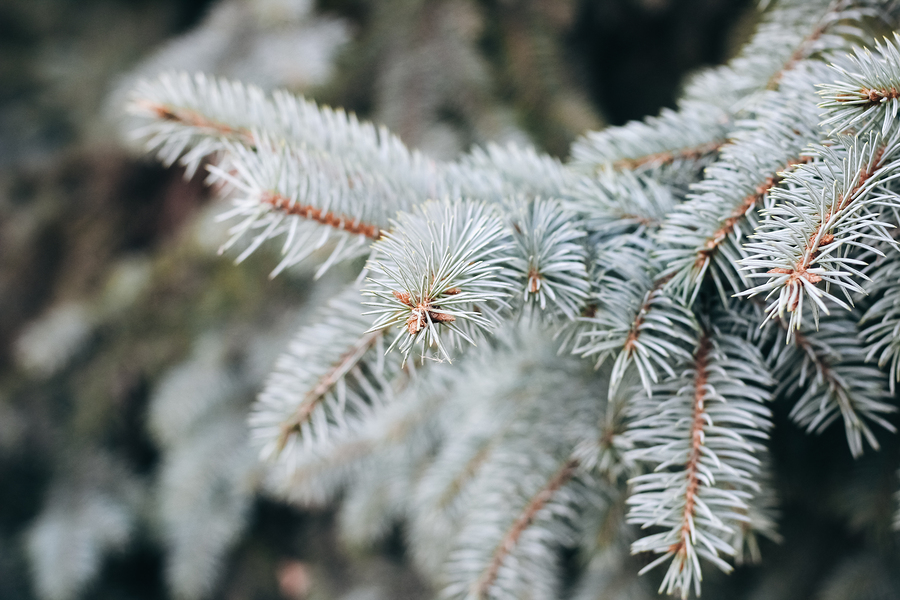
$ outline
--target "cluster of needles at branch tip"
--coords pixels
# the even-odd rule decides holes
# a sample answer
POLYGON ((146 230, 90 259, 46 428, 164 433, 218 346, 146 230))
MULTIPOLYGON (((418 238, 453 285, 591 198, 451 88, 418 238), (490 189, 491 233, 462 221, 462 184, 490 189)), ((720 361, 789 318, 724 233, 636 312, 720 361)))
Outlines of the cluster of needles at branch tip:
POLYGON ((892 88, 885 90, 880 90, 863 88, 859 92, 865 97, 867 97, 872 106, 874 106, 886 100, 895 100, 900 98, 900 93, 897 89, 892 87, 892 88))
MULTIPOLYGON (((392 293, 397 300, 406 305, 411 309, 411 313, 406 322, 406 328, 410 335, 415 335, 421 331, 431 323, 447 323, 454 322, 456 319, 454 315, 442 311, 439 305, 435 304, 433 300, 425 299, 414 301, 408 292, 392 291, 392 293)), ((458 294, 462 291, 458 288, 452 288, 444 291, 444 294, 450 296, 458 294)))

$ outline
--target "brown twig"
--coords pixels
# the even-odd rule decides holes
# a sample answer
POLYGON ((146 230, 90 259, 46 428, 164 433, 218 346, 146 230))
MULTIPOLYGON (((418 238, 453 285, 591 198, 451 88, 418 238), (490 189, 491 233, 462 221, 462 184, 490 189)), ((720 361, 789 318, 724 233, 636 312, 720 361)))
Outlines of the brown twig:
POLYGON ((661 166, 666 164, 670 164, 679 159, 690 159, 697 160, 705 155, 718 151, 725 142, 723 141, 715 141, 697 146, 684 148, 656 153, 634 158, 627 158, 616 161, 612 165, 614 169, 629 170, 634 169, 644 166, 661 166))
POLYGON ((703 247, 697 251, 697 257, 694 264, 696 269, 702 268, 708 259, 717 252, 722 243, 733 233, 738 223, 746 216, 747 212, 757 205, 771 189, 781 183, 784 177, 781 173, 785 172, 796 165, 809 162, 810 158, 803 157, 788 161, 784 169, 776 174, 769 177, 755 189, 753 193, 746 196, 723 222, 721 226, 707 239, 703 247))
POLYGON ((362 235, 376 240, 381 237, 382 232, 377 226, 352 219, 344 215, 336 215, 311 205, 306 205, 295 202, 291 199, 271 191, 263 193, 260 201, 285 214, 294 215, 354 234, 362 235))
POLYGON ((671 279, 674 274, 669 274, 658 279, 654 282, 653 286, 647 294, 645 300, 639 309, 634 322, 633 322, 623 347, 623 352, 631 353, 640 335, 640 328, 644 321, 646 315, 654 298, 671 279))
POLYGON ((528 293, 536 294, 540 291, 544 277, 537 268, 532 266, 527 275, 527 284, 526 288, 528 293))
POLYGON ((618 219, 623 220, 628 220, 635 221, 639 225, 646 227, 654 227, 659 225, 659 221, 651 218, 645 217, 638 215, 629 213, 619 214, 618 219))
POLYGON ((818 26, 805 38, 779 70, 772 75, 766 85, 766 89, 771 90, 777 89, 784 74, 794 68, 796 64, 807 57, 808 49, 811 45, 823 35, 827 29, 827 25, 823 23, 818 26))
MULTIPOLYGON (((286 214, 299 216, 338 229, 376 239, 380 237, 382 232, 377 226, 365 223, 309 205, 300 204, 272 191, 263 194, 260 201, 286 214)), ((237 128, 211 120, 201 113, 181 107, 173 107, 147 100, 138 100, 135 105, 162 120, 176 122, 192 127, 215 131, 224 136, 237 138, 250 146, 256 146, 256 141, 251 131, 243 128, 237 128)), ((353 181, 348 181, 349 186, 353 187, 353 181)))
POLYGON ((470 479, 477 473, 479 468, 490 455, 495 444, 495 440, 489 440, 468 460, 464 468, 452 481, 448 487, 441 496, 437 506, 442 510, 446 509, 450 502, 463 488, 466 481, 470 479))
POLYGON ((139 99, 134 103, 138 108, 147 111, 155 117, 161 120, 180 123, 187 126, 213 130, 224 136, 231 137, 236 137, 248 145, 255 146, 256 141, 251 131, 247 129, 233 127, 210 119, 199 112, 187 108, 170 106, 144 99, 139 99))

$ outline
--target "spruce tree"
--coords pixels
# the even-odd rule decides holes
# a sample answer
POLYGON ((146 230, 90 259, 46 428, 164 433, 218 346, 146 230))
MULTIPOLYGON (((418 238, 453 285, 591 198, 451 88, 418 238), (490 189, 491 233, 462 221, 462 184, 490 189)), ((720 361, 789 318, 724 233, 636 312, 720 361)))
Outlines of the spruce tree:
POLYGON ((408 148, 389 131, 306 99, 202 75, 166 74, 138 85, 130 105, 149 147, 165 163, 208 172, 207 179, 232 205, 221 217, 232 224, 226 250, 242 261, 265 243, 279 244, 282 255, 273 276, 304 261, 315 263, 319 277, 341 261, 358 266, 359 278, 322 304, 319 319, 300 328, 260 394, 249 423, 272 491, 300 503, 343 498, 347 535, 375 538, 403 519, 412 558, 445 598, 637 598, 644 593, 626 574, 655 572, 661 593, 699 597, 704 574, 761 559, 762 538, 781 540, 774 462, 767 443, 778 407, 788 405, 792 421, 810 433, 842 424, 852 456, 879 449, 879 439, 894 433, 895 387, 900 377, 900 260, 894 232, 900 218, 900 35, 875 38, 900 26, 900 5, 890 1, 781 0, 765 6, 755 35, 729 64, 699 72, 686 85, 676 108, 639 122, 588 133, 576 142, 566 163, 527 147, 487 145, 451 161, 438 161, 408 148))

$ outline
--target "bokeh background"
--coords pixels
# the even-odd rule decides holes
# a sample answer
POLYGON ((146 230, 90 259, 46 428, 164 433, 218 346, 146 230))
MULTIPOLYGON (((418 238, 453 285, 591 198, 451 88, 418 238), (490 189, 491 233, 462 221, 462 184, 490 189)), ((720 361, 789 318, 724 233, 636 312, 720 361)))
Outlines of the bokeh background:
POLYGON ((273 255, 259 252, 239 267, 215 252, 225 233, 213 218, 218 210, 200 175, 188 180, 178 168, 165 169, 133 147, 123 109, 133 82, 165 70, 205 71, 271 87, 284 87, 386 124, 408 143, 442 159, 491 140, 529 143, 563 158, 572 139, 584 131, 641 117, 673 104, 681 80, 694 69, 728 59, 752 30, 755 12, 749 0, 106 0, 0 0, 0 598, 7 600, 134 599, 329 599, 366 600, 428 597, 429 591, 405 561, 402 526, 376 544, 340 530, 341 513, 336 507, 294 508, 260 492, 259 465, 246 443, 245 416, 255 393, 293 330, 336 287, 327 281, 311 293, 311 273, 300 268, 270 281, 273 255))

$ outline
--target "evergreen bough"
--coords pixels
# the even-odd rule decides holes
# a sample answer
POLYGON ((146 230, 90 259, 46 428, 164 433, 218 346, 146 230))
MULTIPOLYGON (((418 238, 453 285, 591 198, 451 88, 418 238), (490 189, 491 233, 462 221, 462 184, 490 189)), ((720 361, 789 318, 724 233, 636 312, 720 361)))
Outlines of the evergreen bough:
POLYGON ((588 134, 576 142, 566 164, 527 148, 490 146, 445 163, 410 150, 391 132, 304 99, 198 75, 168 74, 138 87, 130 109, 145 121, 139 132, 165 163, 208 170, 208 181, 232 201, 230 246, 242 246, 240 261, 266 242, 278 239, 283 256, 273 275, 304 260, 316 262, 319 276, 338 262, 368 257, 358 280, 324 306, 319 322, 303 327, 276 367, 251 416, 253 436, 267 463, 270 489, 300 502, 322 502, 343 492, 350 535, 377 537, 397 518, 406 518, 413 559, 448 598, 554 598, 565 592, 560 551, 577 549, 593 560, 577 594, 586 598, 597 575, 621 570, 623 543, 650 556, 643 571, 666 568, 659 591, 686 597, 700 593, 703 569, 759 557, 758 536, 779 539, 766 442, 771 425, 770 402, 793 402, 792 419, 814 433, 842 419, 853 456, 878 445, 876 430, 895 431, 889 420, 900 374, 900 255, 895 236, 900 206, 900 35, 869 43, 875 34, 897 27, 898 5, 887 1, 783 0, 764 8, 757 32, 735 60, 692 77, 675 109, 645 120, 588 134))

